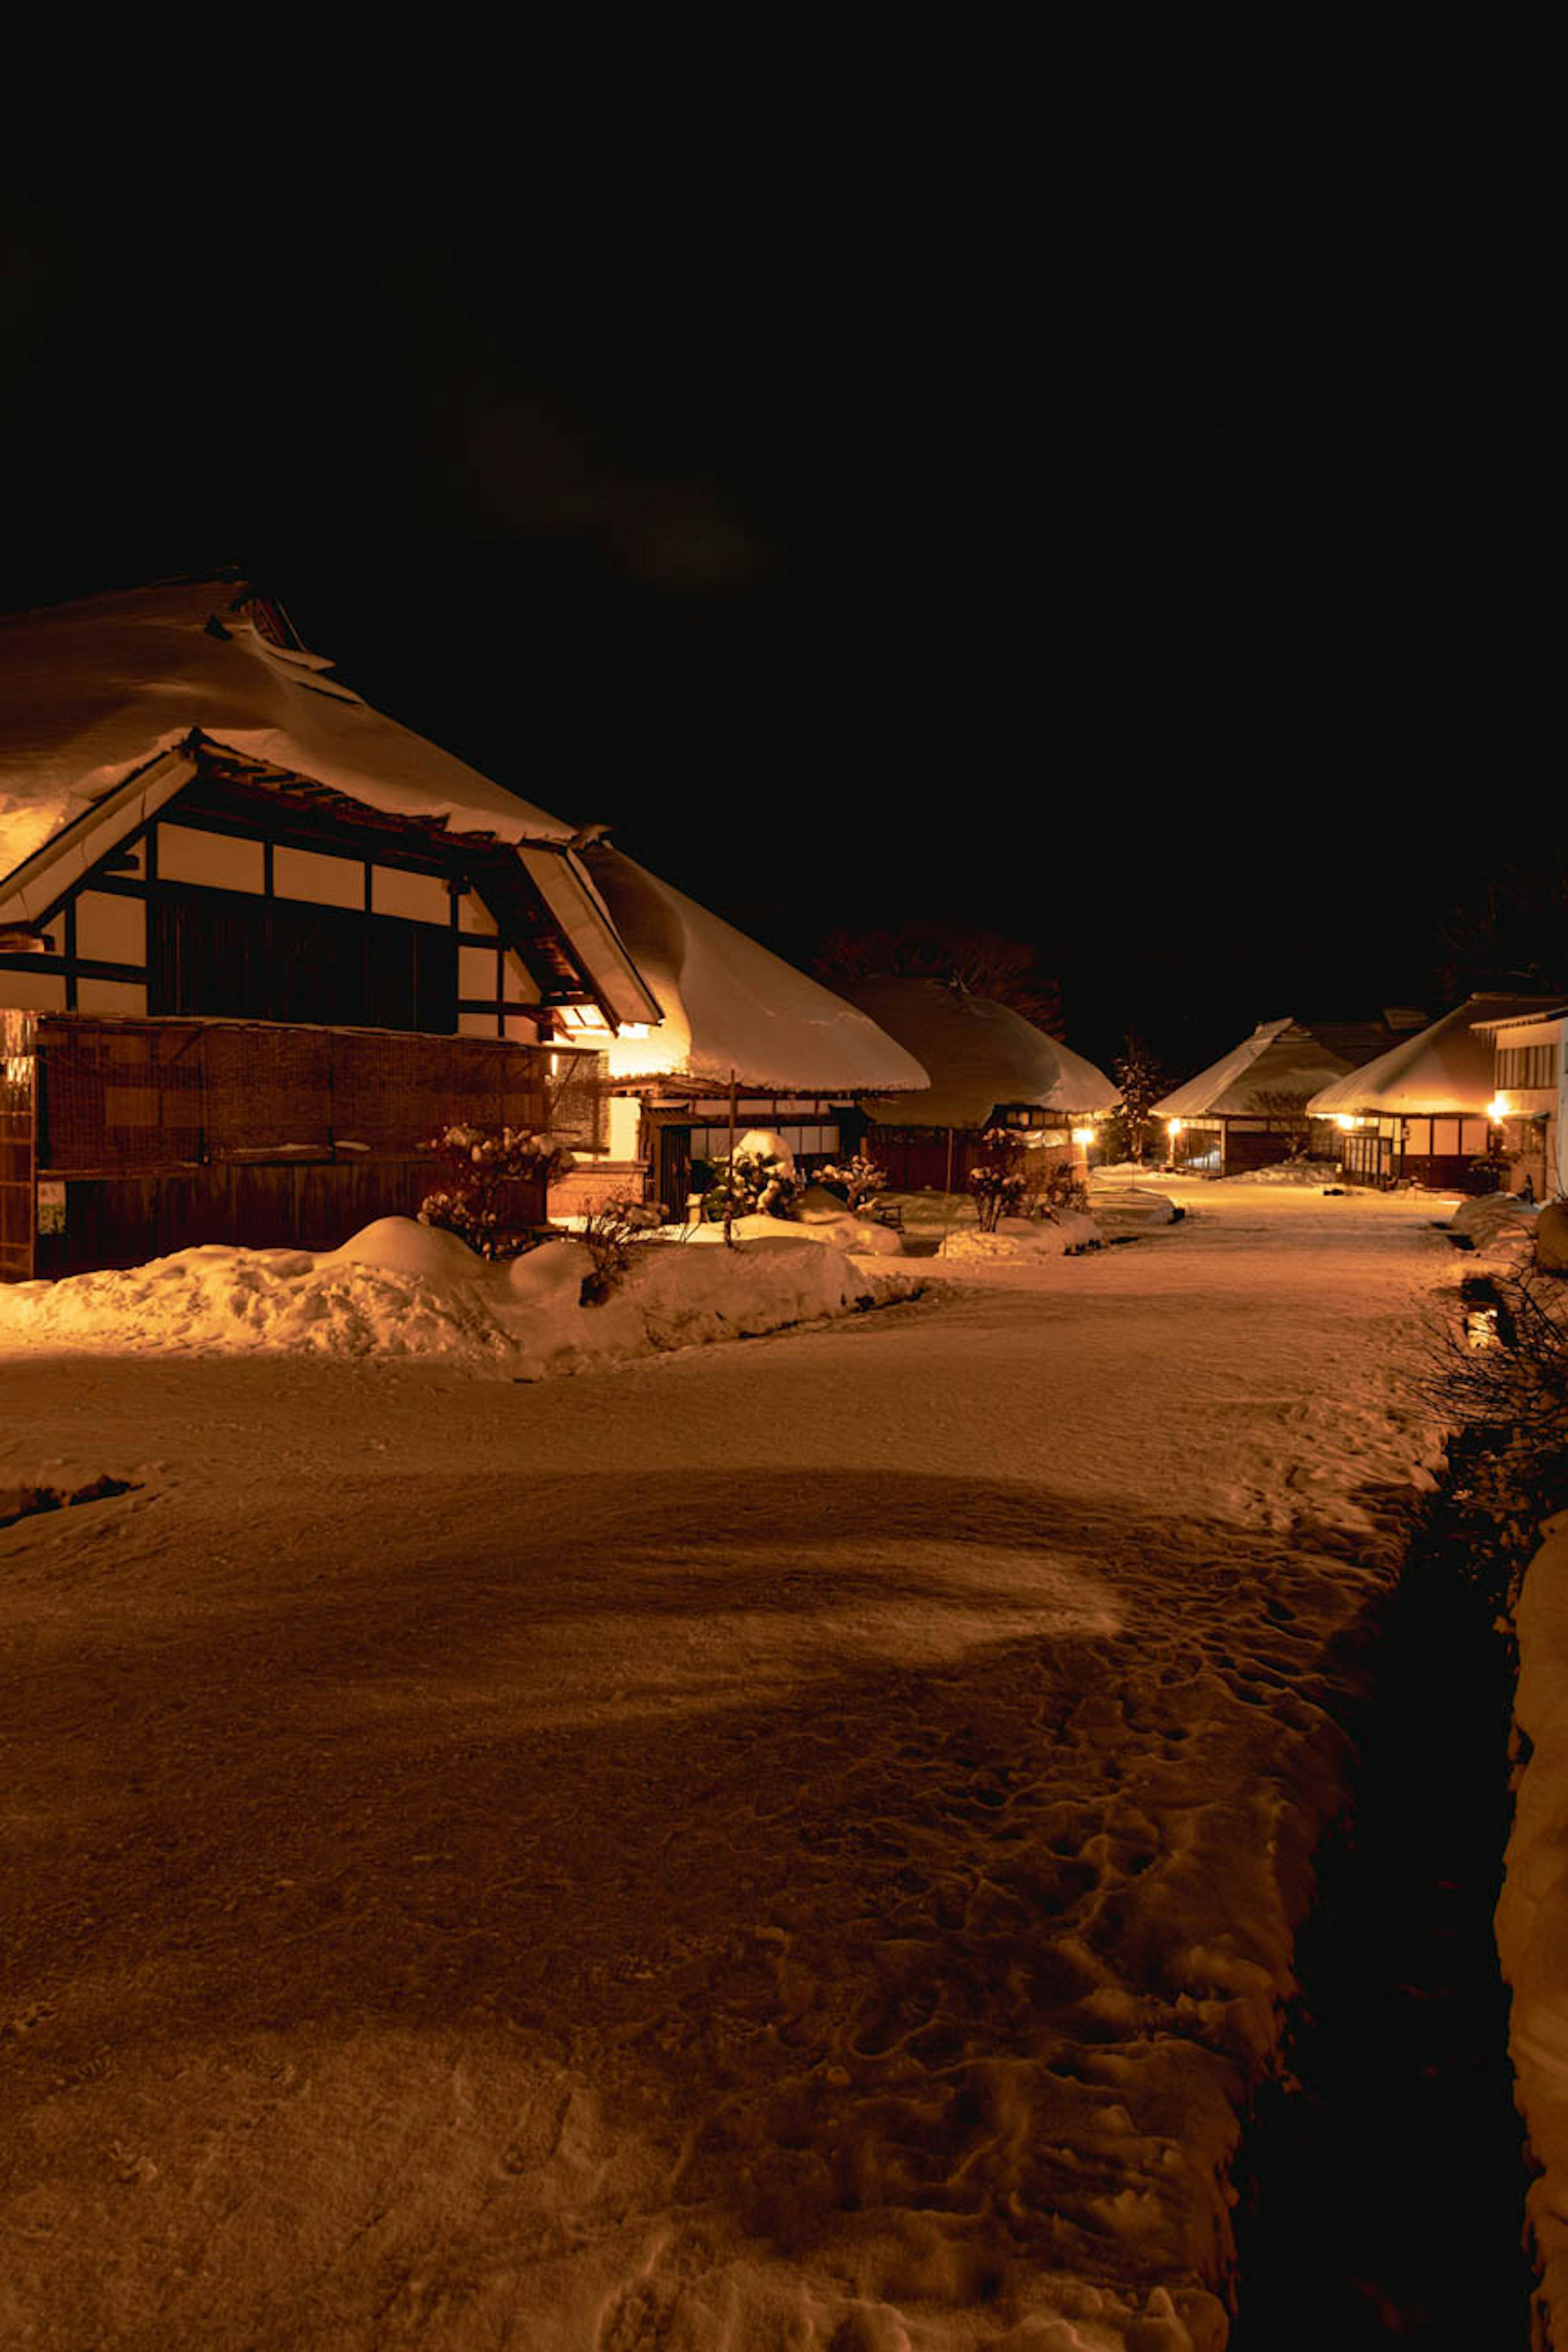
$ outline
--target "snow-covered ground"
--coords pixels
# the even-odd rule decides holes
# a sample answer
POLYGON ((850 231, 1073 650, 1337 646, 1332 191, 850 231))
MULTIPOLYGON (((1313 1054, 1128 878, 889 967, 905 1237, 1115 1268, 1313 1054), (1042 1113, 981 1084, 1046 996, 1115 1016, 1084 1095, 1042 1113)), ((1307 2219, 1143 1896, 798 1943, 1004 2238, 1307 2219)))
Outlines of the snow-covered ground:
POLYGON ((0 2135, 0 2341, 36 2352, 529 2347, 529 2352, 1211 2352, 1225 2340, 1229 2167, 1248 2089, 1268 2064, 1318 1830, 1337 1801, 1346 1742, 1336 1723, 1356 1636, 1436 1459, 1415 1387, 1428 1297, 1463 1270, 1423 1202, 1161 1179, 1188 1215, 1089 1256, 921 1263, 923 1298, 736 1347, 684 1349, 521 1386, 454 1349, 430 1354, 141 1350, 32 1322, 0 1360, 0 1485, 75 1491, 107 1472, 134 1490, 0 1528, 9 1801, 4 1999, 9 2128, 0 2135))

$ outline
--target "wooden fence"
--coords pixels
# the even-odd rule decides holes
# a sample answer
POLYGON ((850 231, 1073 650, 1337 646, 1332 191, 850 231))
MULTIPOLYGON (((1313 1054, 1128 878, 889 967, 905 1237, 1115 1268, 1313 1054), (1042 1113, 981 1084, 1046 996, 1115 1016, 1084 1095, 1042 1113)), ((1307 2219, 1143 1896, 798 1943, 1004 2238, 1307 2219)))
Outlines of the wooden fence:
MULTIPOLYGON (((603 1151, 607 1139, 603 1057, 493 1040, 195 1020, 126 1020, 63 1015, 37 1017, 28 1051, 7 1052, 0 1097, 0 1279, 132 1265, 203 1242, 329 1249, 379 1215, 413 1214, 442 1173, 426 1146, 449 1126, 531 1128, 581 1150, 603 1151)), ((543 1185, 531 1212, 544 1220, 543 1185)))

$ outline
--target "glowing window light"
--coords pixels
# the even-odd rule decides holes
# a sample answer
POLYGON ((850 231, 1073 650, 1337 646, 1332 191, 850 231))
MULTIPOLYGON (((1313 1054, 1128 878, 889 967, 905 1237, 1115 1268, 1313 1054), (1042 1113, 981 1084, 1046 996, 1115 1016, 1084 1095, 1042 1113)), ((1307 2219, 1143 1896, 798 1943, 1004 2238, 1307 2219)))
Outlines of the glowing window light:
POLYGON ((1355 1129, 1357 1122, 1353 1115, 1344 1114, 1336 1114, 1334 1123, 1341 1131, 1350 1132, 1355 1129))
POLYGON ((647 1038, 650 1033, 650 1024, 641 1022, 623 1022, 618 1024, 616 1034, 621 1038, 635 1039, 647 1038))
POLYGON ((1494 1124, 1502 1122, 1509 1114, 1510 1107, 1507 1097, 1499 1093, 1491 1098, 1487 1107, 1487 1118, 1494 1124))
POLYGON ((1071 1138, 1074 1143, 1086 1146, 1095 1141, 1097 1129, 1092 1126, 1072 1128, 1071 1138))
POLYGON ((1180 1118, 1173 1118, 1166 1122, 1167 1134, 1173 1138, 1180 1136, 1184 1130, 1184 1123, 1180 1118))

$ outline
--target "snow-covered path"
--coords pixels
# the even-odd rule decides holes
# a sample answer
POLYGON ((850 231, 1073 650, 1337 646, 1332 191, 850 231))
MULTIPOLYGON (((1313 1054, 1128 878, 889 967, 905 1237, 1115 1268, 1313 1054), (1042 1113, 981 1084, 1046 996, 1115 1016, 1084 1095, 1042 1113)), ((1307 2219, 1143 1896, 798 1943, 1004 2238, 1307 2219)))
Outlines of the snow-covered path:
POLYGON ((1189 1222, 1094 1259, 963 1272, 962 1289, 858 1321, 521 1388, 398 1364, 58 1355, 0 1366, 0 1481, 137 1477, 138 1492, 0 1529, 8 1832, 0 2341, 34 2347, 527 2347, 527 2352, 877 2351, 1219 2345, 1229 2223, 1222 2182, 1247 2084, 1266 2059, 1315 1829, 1335 1801, 1345 1658, 1435 1457, 1413 1387, 1426 1296, 1457 1274, 1426 1205, 1235 1185, 1191 1189, 1189 1222))

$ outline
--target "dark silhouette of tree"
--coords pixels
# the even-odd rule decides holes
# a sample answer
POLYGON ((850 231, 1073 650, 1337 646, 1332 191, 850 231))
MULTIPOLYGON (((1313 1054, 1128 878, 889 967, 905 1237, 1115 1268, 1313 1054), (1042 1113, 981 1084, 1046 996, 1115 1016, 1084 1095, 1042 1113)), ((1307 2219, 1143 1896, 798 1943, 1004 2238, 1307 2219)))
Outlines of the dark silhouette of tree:
POLYGON ((1451 1004, 1478 991, 1550 994, 1568 989, 1568 851, 1542 841, 1539 855, 1531 864, 1512 863, 1482 881, 1468 898, 1450 909, 1439 927, 1433 972, 1439 998, 1451 1004))
POLYGON ((974 994, 1006 1004, 1051 1035, 1061 1035, 1064 1024, 1060 983, 1042 968, 1037 947, 986 930, 973 930, 924 921, 893 929, 833 931, 823 940, 811 969, 828 987, 882 978, 929 978, 961 986, 974 994))
POLYGON ((1152 1105, 1169 1089, 1167 1077, 1162 1064, 1137 1033, 1128 1032, 1121 1053, 1113 1063, 1113 1073, 1121 1096, 1106 1140, 1110 1157, 1142 1160, 1152 1105))

